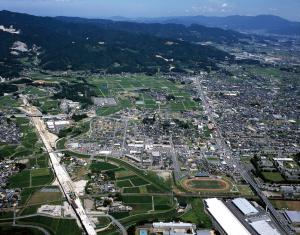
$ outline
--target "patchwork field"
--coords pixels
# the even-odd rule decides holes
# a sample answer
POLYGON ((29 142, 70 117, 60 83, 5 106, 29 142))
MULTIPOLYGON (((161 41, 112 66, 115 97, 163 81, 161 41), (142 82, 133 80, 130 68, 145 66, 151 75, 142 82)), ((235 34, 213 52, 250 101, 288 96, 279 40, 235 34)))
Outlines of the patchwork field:
POLYGON ((120 188, 122 193, 131 194, 142 193, 161 192, 161 189, 153 181, 149 180, 137 171, 131 170, 123 166, 119 166, 109 162, 99 161, 91 164, 90 168, 93 173, 105 173, 109 178, 109 179, 114 181, 118 188, 120 188))
POLYGON ((111 107, 102 107, 97 110, 97 114, 100 116, 104 116, 112 114, 126 108, 130 108, 134 106, 139 109, 158 109, 156 108, 167 109, 176 112, 199 109, 199 103, 194 101, 184 85, 167 80, 160 77, 152 77, 139 75, 137 76, 132 75, 132 76, 124 78, 116 76, 117 77, 93 77, 88 81, 97 88, 96 91, 98 96, 103 98, 112 97, 116 98, 118 105, 111 107), (162 102, 157 98, 163 95, 170 98, 162 102))

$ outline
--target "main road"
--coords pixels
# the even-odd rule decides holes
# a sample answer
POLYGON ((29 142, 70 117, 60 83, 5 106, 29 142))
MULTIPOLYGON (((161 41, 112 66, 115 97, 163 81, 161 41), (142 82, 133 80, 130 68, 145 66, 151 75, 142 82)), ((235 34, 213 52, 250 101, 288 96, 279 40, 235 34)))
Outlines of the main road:
POLYGON ((25 110, 30 117, 35 127, 41 138, 46 149, 49 154, 51 164, 55 174, 57 178, 61 188, 67 200, 72 207, 77 217, 81 223, 83 228, 88 235, 95 235, 97 234, 92 223, 90 219, 87 215, 77 194, 74 189, 72 180, 67 172, 64 167, 60 164, 59 159, 52 146, 52 141, 49 137, 50 134, 46 128, 44 122, 41 117, 40 117, 35 114, 39 111, 35 107, 30 105, 25 97, 21 97, 23 98, 23 102, 25 106, 25 110))
POLYGON ((225 158, 228 165, 234 166, 236 170, 238 170, 243 179, 251 186, 256 193, 259 198, 261 199, 268 209, 273 218, 277 223, 281 231, 285 234, 295 234, 291 228, 288 222, 283 215, 276 210, 271 203, 258 186, 253 177, 251 173, 245 166, 240 163, 239 159, 236 159, 231 150, 225 142, 221 132, 217 124, 214 119, 213 113, 213 109, 210 105, 204 92, 201 82, 201 77, 196 77, 196 81, 198 88, 198 93, 202 101, 204 108, 207 112, 207 114, 211 122, 214 124, 216 132, 216 141, 218 146, 220 150, 222 150, 223 155, 230 158, 225 158))

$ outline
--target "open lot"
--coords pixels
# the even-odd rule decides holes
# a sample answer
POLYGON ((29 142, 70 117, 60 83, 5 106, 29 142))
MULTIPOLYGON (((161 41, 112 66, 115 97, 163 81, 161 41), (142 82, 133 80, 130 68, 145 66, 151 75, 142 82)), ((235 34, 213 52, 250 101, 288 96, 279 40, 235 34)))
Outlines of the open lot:
POLYGON ((271 200, 271 202, 274 206, 277 209, 282 210, 284 209, 289 210, 300 211, 300 201, 298 200, 299 201, 291 200, 271 200))

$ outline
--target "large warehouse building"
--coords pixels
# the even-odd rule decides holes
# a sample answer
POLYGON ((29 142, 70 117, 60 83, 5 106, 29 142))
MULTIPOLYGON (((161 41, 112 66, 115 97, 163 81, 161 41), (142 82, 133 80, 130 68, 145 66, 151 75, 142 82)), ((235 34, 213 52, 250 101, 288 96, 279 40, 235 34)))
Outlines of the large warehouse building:
POLYGON ((254 215, 258 213, 258 211, 247 199, 243 198, 237 198, 233 200, 232 201, 232 202, 243 214, 247 216, 254 215))
POLYGON ((231 235, 251 235, 251 234, 245 227, 236 217, 226 206, 222 201, 216 198, 208 198, 210 199, 205 199, 206 207, 207 205, 207 210, 211 215, 217 223, 222 230, 223 230, 224 234, 231 235))
POLYGON ((254 221, 249 223, 254 229, 258 234, 263 235, 281 235, 278 231, 278 230, 265 220, 257 220, 259 221, 254 221))

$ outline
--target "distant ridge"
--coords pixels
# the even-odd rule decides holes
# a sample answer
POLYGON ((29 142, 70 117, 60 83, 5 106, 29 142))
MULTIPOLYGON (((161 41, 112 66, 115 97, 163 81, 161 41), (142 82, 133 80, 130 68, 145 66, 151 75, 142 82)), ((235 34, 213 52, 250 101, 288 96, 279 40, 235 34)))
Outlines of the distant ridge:
POLYGON ((136 19, 137 22, 152 23, 165 23, 163 24, 171 23, 182 24, 188 26, 193 24, 197 24, 206 26, 211 27, 217 27, 225 29, 229 29, 233 30, 262 33, 269 34, 287 35, 300 36, 300 22, 295 22, 289 21, 280 17, 272 15, 244 16, 236 15, 232 15, 234 16, 220 17, 196 16, 163 17, 165 18, 144 18, 136 19))

